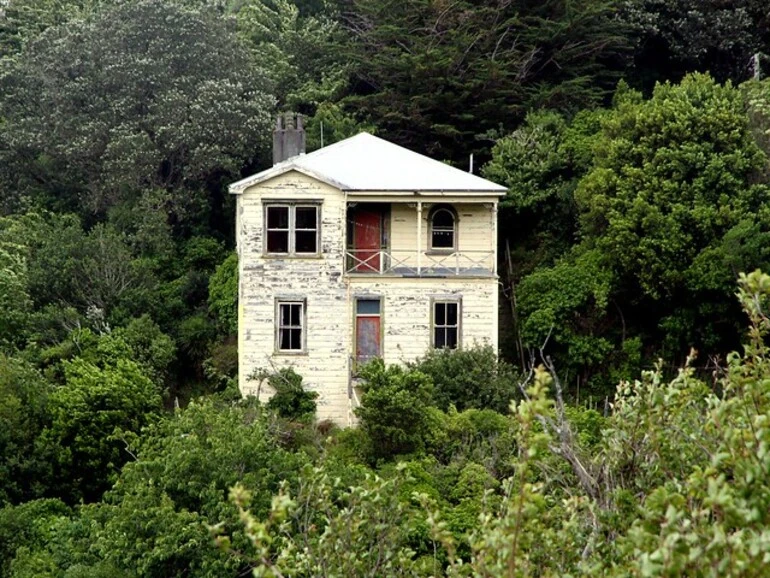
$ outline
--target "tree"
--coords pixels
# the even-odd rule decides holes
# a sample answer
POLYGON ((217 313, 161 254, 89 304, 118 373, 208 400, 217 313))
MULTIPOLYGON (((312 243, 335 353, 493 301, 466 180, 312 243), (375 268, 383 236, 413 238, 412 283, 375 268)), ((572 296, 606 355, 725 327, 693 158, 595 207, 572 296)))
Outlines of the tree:
POLYGON ((0 346, 6 348, 16 346, 23 346, 24 337, 27 332, 32 303, 29 293, 29 285, 27 273, 27 264, 23 252, 19 246, 4 246, 0 242, 0 346))
POLYGON ((346 80, 346 66, 337 48, 341 40, 341 29, 336 18, 336 13, 330 2, 324 2, 322 9, 303 15, 301 3, 287 0, 272 0, 268 2, 249 0, 241 3, 235 11, 239 36, 253 51, 274 88, 274 92, 279 106, 305 113, 312 113, 318 105, 333 97, 344 87, 346 80))
POLYGON ((469 153, 488 152, 488 145, 499 130, 513 130, 532 106, 546 106, 571 111, 600 102, 625 66, 622 55, 627 45, 612 3, 592 0, 509 3, 481 2, 429 3, 414 1, 399 4, 398 9, 380 0, 355 0, 345 14, 345 22, 352 35, 350 54, 353 64, 353 82, 349 105, 376 123, 380 133, 398 143, 433 156, 466 164, 469 153))
MULTIPOLYGON (((543 266, 521 280, 517 295, 523 336, 529 347, 540 347, 550 333, 552 351, 561 351, 561 369, 584 382, 601 371, 661 355, 671 359, 693 345, 704 355, 723 355, 738 344, 740 333, 739 312, 731 296, 736 272, 764 264, 769 255, 766 250, 770 223, 767 209, 768 187, 754 183, 766 167, 766 159, 752 137, 741 92, 729 85, 721 86, 705 75, 690 75, 677 85, 660 84, 648 101, 621 85, 613 108, 602 117, 599 131, 590 139, 592 158, 574 193, 580 242, 552 266, 543 266)), ((614 378, 611 369, 604 379, 610 385, 614 378)))
POLYGON ((9 0, 3 4, 0 22, 0 60, 10 60, 17 56, 27 44, 35 39, 47 29, 84 16, 91 13, 101 0, 72 0, 68 1, 50 0, 9 0))
POLYGON ((503 360, 498 359, 497 352, 489 345, 459 350, 441 349, 429 351, 425 356, 415 361, 410 367, 428 376, 434 385, 433 401, 438 408, 447 411, 451 404, 458 412, 470 408, 489 409, 503 413, 507 412, 510 402, 518 393, 517 388, 518 376, 512 367, 503 360))
POLYGON ((119 203, 160 189, 167 194, 165 210, 172 221, 192 215, 200 219, 222 209, 222 180, 236 178, 244 164, 255 161, 265 146, 274 100, 269 96, 270 86, 225 21, 211 11, 149 0, 141 2, 121 3, 98 12, 85 21, 73 21, 64 26, 52 28, 28 46, 2 84, 5 96, 0 106, 0 116, 5 118, 0 136, 7 191, 19 190, 25 197, 48 206, 99 214, 119 203))
MULTIPOLYGON (((0 243, 13 244, 16 254, 23 258, 26 270, 27 290, 34 306, 38 309, 49 304, 65 304, 76 308, 83 314, 89 313, 100 318, 103 326, 116 313, 132 317, 140 308, 133 303, 156 281, 146 262, 134 257, 126 237, 110 224, 97 224, 88 232, 84 231, 77 216, 44 212, 23 214, 5 218, 0 223, 0 243)), ((25 300, 17 297, 17 310, 23 311, 25 300)))
POLYGON ((649 90, 656 81, 678 81, 688 72, 707 72, 722 82, 730 79, 738 83, 751 77, 751 58, 755 53, 768 50, 770 38, 766 6, 761 0, 731 0, 727 2, 716 0, 629 0, 621 5, 620 18, 629 24, 636 43, 635 60, 638 76, 635 81, 649 90))
POLYGON ((55 491, 51 477, 51 466, 36 448, 36 441, 41 432, 49 423, 48 399, 54 389, 33 366, 17 358, 0 355, 0 506, 17 503, 51 494, 55 491))
POLYGON ((236 508, 227 501, 229 487, 239 483, 250 491, 255 515, 265 515, 282 480, 294 488, 300 470, 308 459, 303 452, 291 453, 280 447, 283 434, 253 399, 237 404, 222 403, 210 398, 193 401, 189 406, 150 424, 142 432, 124 433, 121 444, 132 456, 101 503, 80 506, 72 516, 59 520, 49 538, 28 543, 13 563, 20 576, 73 575, 86 571, 101 576, 141 576, 160 578, 193 574, 202 577, 242 576, 249 570, 248 544, 243 532, 238 529, 236 508), (219 522, 234 533, 233 544, 240 553, 231 557, 214 548, 208 527, 219 522))
POLYGON ((65 385, 55 390, 49 397, 50 424, 42 433, 38 443, 57 461, 54 465, 58 479, 60 496, 68 502, 76 502, 81 499, 90 502, 99 500, 103 492, 109 488, 121 466, 129 459, 129 454, 120 438, 123 432, 136 432, 153 420, 161 408, 162 399, 157 387, 141 370, 137 364, 128 359, 119 359, 113 364, 102 368, 81 359, 65 362, 65 385))

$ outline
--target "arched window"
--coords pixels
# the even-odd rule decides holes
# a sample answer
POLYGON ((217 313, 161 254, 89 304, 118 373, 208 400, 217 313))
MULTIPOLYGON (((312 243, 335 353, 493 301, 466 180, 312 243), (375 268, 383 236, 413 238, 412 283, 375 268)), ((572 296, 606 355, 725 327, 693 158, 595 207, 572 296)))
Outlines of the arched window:
POLYGON ((457 217, 455 212, 451 207, 445 206, 437 206, 431 210, 429 217, 430 227, 430 247, 432 250, 449 251, 456 249, 457 235, 457 217))

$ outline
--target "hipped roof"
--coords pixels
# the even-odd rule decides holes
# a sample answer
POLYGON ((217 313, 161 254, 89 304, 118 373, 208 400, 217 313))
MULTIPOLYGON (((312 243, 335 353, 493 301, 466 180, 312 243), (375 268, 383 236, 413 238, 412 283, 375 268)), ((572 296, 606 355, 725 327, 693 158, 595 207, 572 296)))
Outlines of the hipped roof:
POLYGON ((422 192, 448 192, 504 196, 506 188, 490 181, 435 160, 367 133, 362 133, 310 153, 297 156, 277 164, 266 170, 231 184, 228 191, 237 195, 250 187, 293 170, 300 172, 343 191, 422 192))

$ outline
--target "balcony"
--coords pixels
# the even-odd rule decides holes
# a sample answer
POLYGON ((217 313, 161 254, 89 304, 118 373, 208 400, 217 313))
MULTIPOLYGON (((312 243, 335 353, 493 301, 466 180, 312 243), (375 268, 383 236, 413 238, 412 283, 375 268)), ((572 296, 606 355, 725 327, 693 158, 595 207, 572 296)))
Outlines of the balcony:
POLYGON ((420 251, 373 249, 347 249, 346 254, 346 274, 358 276, 425 277, 439 278, 450 277, 491 277, 496 276, 495 251, 458 251, 443 253, 420 251))

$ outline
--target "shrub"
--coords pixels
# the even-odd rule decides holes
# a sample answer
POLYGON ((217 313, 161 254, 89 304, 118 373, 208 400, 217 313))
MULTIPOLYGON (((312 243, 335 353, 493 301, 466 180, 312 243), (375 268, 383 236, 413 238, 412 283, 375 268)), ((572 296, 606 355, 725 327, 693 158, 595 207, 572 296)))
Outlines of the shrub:
POLYGON ((511 365, 499 359, 491 345, 458 350, 439 349, 431 351, 411 366, 431 378, 435 388, 434 395, 435 404, 445 412, 452 404, 460 411, 469 408, 492 409, 501 413, 507 413, 510 401, 516 396, 518 376, 511 365))
POLYGON ((433 385, 430 377, 415 368, 405 369, 399 366, 390 366, 386 368, 382 360, 377 359, 361 369, 363 395, 360 407, 356 409, 356 415, 360 418, 361 428, 367 435, 371 443, 371 456, 374 460, 389 459, 397 455, 424 450, 426 437, 429 433, 430 419, 429 409, 433 396, 433 385))
POLYGON ((288 419, 304 420, 313 417, 316 411, 316 405, 315 400, 319 395, 315 392, 306 391, 302 385, 303 378, 291 368, 283 368, 277 372, 267 376, 268 382, 274 389, 275 393, 266 406, 275 411, 281 417, 288 419))

